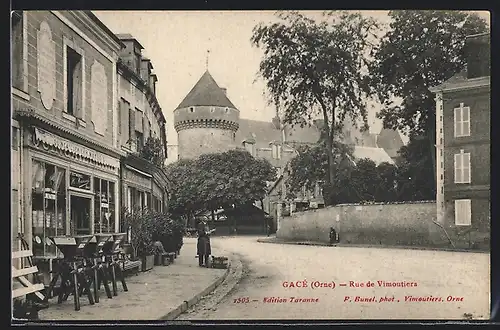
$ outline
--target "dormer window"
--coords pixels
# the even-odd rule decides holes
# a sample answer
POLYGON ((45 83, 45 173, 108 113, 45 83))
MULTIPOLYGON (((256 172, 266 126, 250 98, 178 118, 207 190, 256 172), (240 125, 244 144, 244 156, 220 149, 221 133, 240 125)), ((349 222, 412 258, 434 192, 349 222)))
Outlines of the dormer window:
POLYGON ((246 150, 253 156, 255 155, 254 141, 244 141, 243 144, 246 150))
POLYGON ((273 143, 272 146, 272 155, 273 159, 281 159, 281 145, 273 143))
POLYGON ((195 109, 193 106, 189 108, 189 111, 192 113, 194 113, 195 109))

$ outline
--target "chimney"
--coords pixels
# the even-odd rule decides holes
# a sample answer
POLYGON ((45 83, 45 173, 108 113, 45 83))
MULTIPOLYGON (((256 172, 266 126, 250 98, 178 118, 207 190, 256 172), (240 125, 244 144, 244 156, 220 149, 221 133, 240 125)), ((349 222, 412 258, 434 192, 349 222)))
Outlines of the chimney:
POLYGON ((474 35, 466 37, 465 49, 467 61, 467 78, 469 79, 487 76, 490 76, 491 63, 490 56, 490 33, 485 33, 483 34, 474 35))
POLYGON ((227 88, 222 88, 221 86, 221 89, 225 96, 227 96, 227 88))
POLYGON ((158 81, 157 76, 156 74, 151 74, 149 78, 149 85, 154 95, 155 93, 156 95, 156 82, 158 81))
POLYGON ((142 79, 146 82, 149 82, 149 76, 151 75, 152 65, 150 59, 143 57, 141 60, 140 75, 142 79))

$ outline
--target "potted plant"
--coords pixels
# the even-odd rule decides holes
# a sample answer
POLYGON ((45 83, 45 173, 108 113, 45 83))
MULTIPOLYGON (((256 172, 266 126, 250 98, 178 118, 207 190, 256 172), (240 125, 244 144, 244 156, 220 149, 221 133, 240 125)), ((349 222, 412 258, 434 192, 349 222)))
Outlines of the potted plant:
POLYGON ((146 271, 152 269, 154 266, 154 244, 152 232, 153 215, 145 209, 144 210, 137 208, 132 212, 125 212, 125 224, 130 230, 130 245, 132 246, 134 258, 141 260, 142 264, 142 271, 146 271))

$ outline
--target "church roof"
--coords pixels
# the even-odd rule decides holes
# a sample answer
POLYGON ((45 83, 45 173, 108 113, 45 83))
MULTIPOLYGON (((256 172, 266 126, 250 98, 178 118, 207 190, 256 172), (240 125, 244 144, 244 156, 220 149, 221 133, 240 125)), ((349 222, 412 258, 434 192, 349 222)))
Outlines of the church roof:
POLYGON ((214 79, 211 75, 207 70, 187 95, 182 102, 178 105, 177 109, 182 108, 193 106, 213 106, 228 107, 237 109, 227 97, 222 89, 218 85, 214 79))
POLYGON ((391 158, 397 157, 400 149, 404 144, 402 140, 401 136, 398 131, 391 129, 382 129, 377 139, 377 143, 378 147, 383 148, 391 158))
POLYGON ((394 162, 389 155, 383 148, 379 148, 359 146, 354 146, 353 154, 356 159, 360 159, 367 158, 375 162, 376 166, 383 162, 387 162, 394 165, 394 162))
POLYGON ((256 148, 270 148, 269 143, 273 141, 281 141, 281 131, 275 128, 272 122, 252 120, 248 119, 240 118, 239 123, 239 127, 235 137, 236 143, 241 144, 244 140, 248 140, 253 138, 256 148))

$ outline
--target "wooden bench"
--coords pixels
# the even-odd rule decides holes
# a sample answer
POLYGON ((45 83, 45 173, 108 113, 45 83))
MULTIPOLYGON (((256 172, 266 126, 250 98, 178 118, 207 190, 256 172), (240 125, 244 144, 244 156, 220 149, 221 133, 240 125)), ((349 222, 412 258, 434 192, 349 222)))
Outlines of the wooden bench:
MULTIPOLYGON (((45 296, 41 292, 45 287, 43 283, 39 283, 35 284, 30 282, 25 276, 34 275, 38 273, 38 269, 37 266, 32 266, 25 268, 21 268, 19 269, 12 265, 12 279, 16 280, 24 286, 21 288, 17 288, 12 290, 12 299, 23 297, 29 294, 35 294, 41 301, 45 301, 45 296)), ((32 257, 33 255, 31 250, 21 250, 12 252, 13 265, 16 265, 15 259, 20 259, 32 257)), ((21 261, 19 264, 23 264, 21 261)))
POLYGON ((140 260, 133 261, 129 260, 126 260, 121 263, 120 264, 121 267, 123 272, 126 273, 136 273, 140 272, 141 267, 142 263, 140 260))

